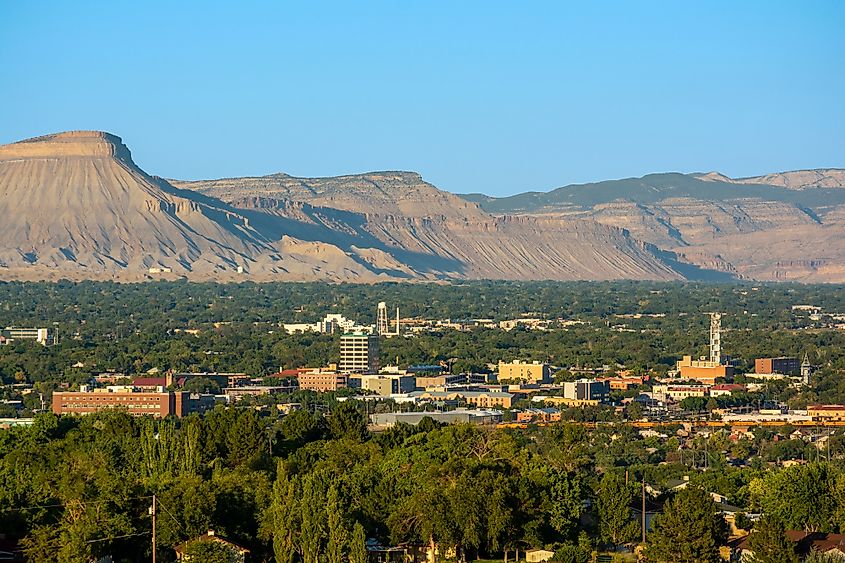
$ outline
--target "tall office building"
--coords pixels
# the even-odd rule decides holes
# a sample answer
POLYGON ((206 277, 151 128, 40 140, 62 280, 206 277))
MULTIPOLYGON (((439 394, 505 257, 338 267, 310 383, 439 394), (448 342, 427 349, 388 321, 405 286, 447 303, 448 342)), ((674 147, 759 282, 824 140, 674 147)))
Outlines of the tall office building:
POLYGON ((355 373, 368 374, 377 373, 379 369, 379 338, 378 334, 354 333, 341 335, 341 343, 339 371, 343 373, 355 373))

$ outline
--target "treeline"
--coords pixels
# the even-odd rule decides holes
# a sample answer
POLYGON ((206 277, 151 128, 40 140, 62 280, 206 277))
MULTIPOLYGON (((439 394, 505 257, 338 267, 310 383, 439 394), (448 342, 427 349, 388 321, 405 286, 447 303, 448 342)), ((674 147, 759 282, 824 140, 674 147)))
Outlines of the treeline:
POLYGON ((705 322, 694 315, 715 310, 743 316, 735 327, 793 327, 792 305, 811 304, 830 312, 845 311, 845 294, 841 286, 823 285, 734 283, 728 284, 633 282, 510 282, 484 281, 443 284, 400 284, 252 283, 228 284, 173 282, 130 283, 62 282, 0 282, 0 325, 28 325, 57 322, 73 328, 80 325, 140 328, 151 325, 171 328, 222 322, 314 322, 327 313, 341 313, 365 323, 375 322, 375 303, 385 300, 391 306, 402 305, 402 316, 451 319, 490 318, 497 320, 528 314, 549 318, 604 318, 616 314, 691 314, 691 325, 705 322))
MULTIPOLYGON (((240 371, 260 376, 281 368, 322 365, 339 359, 338 335, 302 334, 287 335, 277 324, 233 321, 229 324, 178 323, 139 302, 134 308, 111 317, 98 315, 97 320, 64 321, 58 326, 61 344, 46 348, 26 342, 0 347, 0 376, 5 382, 62 379, 76 382, 106 370, 137 375, 151 369, 186 371, 240 371), (201 331, 196 335, 177 331, 190 326, 201 331)), ((663 318, 598 320, 586 318, 585 324, 545 331, 476 329, 464 332, 451 330, 409 338, 382 339, 382 364, 449 363, 455 371, 484 371, 489 363, 514 359, 549 361, 559 366, 625 366, 630 369, 666 371, 685 353, 695 356, 707 354, 708 324, 704 314, 676 315, 663 318), (625 331, 617 329, 613 323, 626 323, 625 331)), ((845 332, 832 330, 794 330, 774 321, 768 324, 744 314, 726 317, 723 347, 746 370, 753 370, 753 358, 782 355, 801 356, 807 352, 816 366, 842 368, 845 332), (760 326, 740 328, 751 320, 760 326)), ((19 319, 16 324, 39 325, 39 321, 19 319)))
MULTIPOLYGON (((173 548, 211 530, 252 550, 252 561, 303 562, 355 560, 364 536, 388 545, 404 543, 452 549, 462 558, 495 557, 532 547, 549 547, 564 561, 585 561, 591 551, 636 542, 641 533, 631 511, 638 505, 642 480, 657 489, 691 470, 678 462, 678 440, 643 439, 629 426, 609 426, 590 431, 578 425, 563 424, 540 429, 486 429, 465 425, 442 427, 428 419, 416 427, 401 425, 373 436, 354 402, 344 402, 325 417, 301 410, 281 419, 261 418, 254 410, 222 409, 180 420, 136 419, 117 411, 77 418, 40 415, 33 426, 0 432, 0 526, 10 539, 18 539, 30 561, 75 562, 113 554, 117 561, 146 561, 151 555, 151 522, 148 512, 155 494, 158 508, 157 533, 159 561, 173 561, 173 548)), ((717 491, 748 512, 763 512, 787 528, 833 531, 845 530, 845 505, 839 492, 845 487, 841 449, 832 454, 832 461, 768 472, 763 465, 736 470, 714 458, 707 473, 692 472, 690 490, 666 506, 648 543, 653 561, 710 560, 726 537, 709 493, 717 491), (681 543, 687 551, 677 559, 681 543)), ((766 443, 764 435, 745 454, 766 443)))

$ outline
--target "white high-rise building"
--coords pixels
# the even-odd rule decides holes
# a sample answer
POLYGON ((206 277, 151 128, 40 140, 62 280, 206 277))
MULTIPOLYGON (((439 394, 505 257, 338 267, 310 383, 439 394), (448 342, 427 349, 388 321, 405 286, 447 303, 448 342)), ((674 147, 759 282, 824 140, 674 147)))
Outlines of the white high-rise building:
POLYGON ((718 313, 710 313, 710 361, 717 365, 722 365, 721 342, 721 320, 722 314, 717 312, 718 313))

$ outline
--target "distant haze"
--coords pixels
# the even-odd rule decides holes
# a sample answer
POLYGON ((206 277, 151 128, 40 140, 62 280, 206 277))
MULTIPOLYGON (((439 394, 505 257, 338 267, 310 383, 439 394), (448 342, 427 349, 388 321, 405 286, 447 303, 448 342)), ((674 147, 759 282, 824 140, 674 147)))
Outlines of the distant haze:
POLYGON ((285 172, 299 176, 323 176, 379 170, 408 170, 449 191, 500 196, 576 183, 639 176, 652 172, 722 172, 734 178, 786 170, 844 166, 845 2, 580 2, 369 2, 252 2, 248 3, 166 2, 109 3, 5 2, 0 9, 0 144, 51 132, 94 129, 115 132, 131 145, 138 165, 170 178, 202 179, 285 172))

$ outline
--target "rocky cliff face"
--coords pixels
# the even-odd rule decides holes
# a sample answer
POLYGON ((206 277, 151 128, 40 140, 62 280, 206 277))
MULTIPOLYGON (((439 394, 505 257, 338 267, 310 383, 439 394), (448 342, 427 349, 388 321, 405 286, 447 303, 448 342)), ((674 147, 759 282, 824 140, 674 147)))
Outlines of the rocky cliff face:
POLYGON ((490 216, 476 204, 439 190, 412 173, 386 172, 337 178, 303 179, 283 175, 202 182, 169 182, 149 176, 135 165, 127 148, 118 137, 106 133, 86 131, 49 135, 0 147, 0 275, 0 279, 117 279, 130 281, 160 277, 184 276, 195 280, 304 280, 361 281, 456 278, 537 279, 680 279, 672 259, 617 228, 590 221, 490 216))
POLYGON ((383 276, 341 249, 325 243, 320 250, 292 237, 273 237, 252 226, 248 215, 224 203, 149 177, 132 162, 130 153, 118 137, 100 132, 74 132, 46 136, 0 147, 0 275, 0 279, 108 279, 137 280, 149 278, 150 270, 170 270, 173 276, 184 275, 194 279, 241 279, 238 267, 259 279, 285 279, 376 280, 383 276))
POLYGON ((498 213, 512 213, 549 218, 581 218, 624 229, 633 237, 674 254, 680 262, 696 266, 704 270, 719 271, 741 278, 774 281, 785 280, 809 282, 845 282, 845 189, 845 170, 825 169, 781 173, 735 180, 717 173, 699 175, 659 174, 636 178, 565 187, 543 194, 529 193, 498 199, 471 195, 467 197, 498 213))
POLYGON ((759 184, 782 187, 790 189, 835 188, 845 188, 845 169, 826 168, 826 169, 803 170, 775 173, 761 176, 733 179, 716 172, 699 175, 698 177, 704 180, 740 184, 759 184))
POLYGON ((479 219, 488 216, 477 204, 469 202, 453 194, 443 191, 424 181, 418 173, 392 171, 325 178, 297 178, 282 173, 261 177, 250 177, 190 182, 170 180, 177 187, 195 190, 224 201, 242 200, 249 197, 304 202, 317 206, 355 212, 412 217, 443 216, 451 218, 479 219))
POLYGON ((843 171, 831 169, 793 172, 735 180, 716 173, 704 175, 664 174, 571 187, 498 199, 478 195, 461 197, 439 190, 411 172, 379 172, 330 178, 298 178, 282 175, 189 182, 167 181, 150 176, 136 166, 121 139, 104 132, 82 131, 44 136, 0 147, 0 279, 111 279, 130 280, 182 276, 198 280, 311 280, 354 281, 464 279, 636 279, 729 278, 845 282, 845 196, 843 171))

